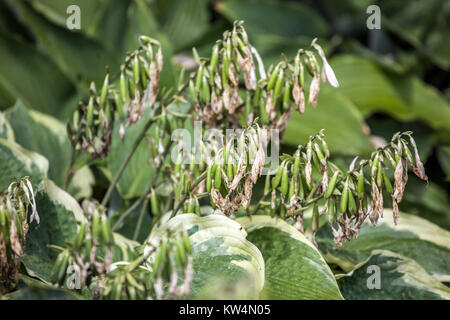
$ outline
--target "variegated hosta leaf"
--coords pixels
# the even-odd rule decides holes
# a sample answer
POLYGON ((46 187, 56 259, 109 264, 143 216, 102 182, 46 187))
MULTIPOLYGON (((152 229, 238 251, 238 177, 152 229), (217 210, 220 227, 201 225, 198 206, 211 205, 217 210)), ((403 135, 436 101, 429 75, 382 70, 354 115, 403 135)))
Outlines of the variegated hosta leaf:
POLYGON ((400 217, 398 227, 393 223, 391 210, 384 210, 384 219, 375 227, 370 226, 368 223, 363 225, 360 235, 357 239, 344 243, 341 250, 337 250, 336 245, 334 243, 328 226, 325 226, 319 230, 317 237, 319 248, 328 262, 337 264, 347 272, 353 270, 355 266, 368 258, 374 249, 384 249, 392 251, 414 260, 430 274, 436 277, 441 281, 450 281, 450 232, 426 220, 416 216, 400 213, 400 217))
MULTIPOLYGON (((250 291, 254 296, 245 296, 245 298, 257 298, 264 284, 264 260, 258 248, 246 239, 247 234, 240 224, 225 216, 217 214, 200 217, 194 214, 182 214, 175 217, 153 230, 146 243, 158 245, 160 239, 165 235, 168 230, 178 230, 187 232, 191 241, 193 258, 194 276, 192 287, 192 297, 205 297, 211 283, 221 282, 230 284, 239 287, 240 283, 245 283, 250 286, 250 291)), ((221 293, 216 292, 214 296, 208 298, 216 298, 221 293)), ((238 298, 240 293, 236 290, 237 296, 227 298, 238 298)), ((145 253, 150 248, 146 246, 145 253)), ((148 261, 152 261, 152 255, 148 261)))
POLYGON ((31 223, 28 234, 27 233, 25 256, 24 254, 23 262, 29 274, 37 277, 45 281, 49 281, 50 275, 58 253, 53 249, 48 247, 48 245, 55 245, 65 247, 67 242, 72 241, 77 232, 77 221, 84 221, 85 217, 81 208, 75 199, 74 199, 66 192, 55 185, 51 180, 45 179, 39 187, 36 194, 36 203, 40 218, 40 224, 31 223))
POLYGON ((0 112, 0 138, 7 140, 14 141, 14 133, 11 127, 11 126, 7 120, 4 113, 2 112, 0 112))
POLYGON ((55 287, 32 278, 26 276, 22 276, 19 283, 18 290, 8 294, 1 298, 3 299, 10 300, 80 300, 84 298, 79 295, 73 290, 64 289, 55 287))
POLYGON ((48 160, 41 155, 30 151, 23 148, 19 145, 12 141, 6 140, 0 138, 0 191, 5 191, 14 178, 20 178, 24 176, 29 176, 31 183, 35 186, 39 184, 42 179, 46 178, 49 165, 48 160))
POLYGON ((135 259, 136 257, 136 249, 139 245, 140 244, 136 241, 129 239, 118 233, 114 233, 114 241, 115 245, 114 250, 114 256, 113 260, 116 261, 131 261, 135 259))
POLYGON ((48 115, 26 108, 23 103, 19 100, 14 107, 10 109, 5 113, 14 131, 15 141, 22 146, 30 151, 37 152, 46 157, 49 161, 49 168, 48 177, 54 181, 58 186, 62 186, 68 169, 71 147, 65 126, 62 122, 48 115))
POLYGON ((444 285, 437 279, 426 272, 416 261, 388 250, 374 250, 369 258, 357 266, 355 270, 351 271, 348 275, 340 276, 338 282, 343 296, 347 299, 359 299, 363 300, 372 299, 398 299, 402 300, 411 299, 415 300, 428 299, 450 299, 450 289, 444 285))
MULTIPOLYGON (((144 139, 136 150, 118 182, 117 189, 120 194, 123 198, 130 198, 142 195, 149 188, 151 180, 155 173, 155 167, 154 162, 149 162, 150 156, 149 146, 144 139)), ((119 133, 121 124, 119 120, 115 120, 109 153, 107 159, 107 168, 111 177, 116 174, 125 158, 131 149, 134 142, 145 126, 147 121, 151 115, 148 105, 141 119, 136 124, 131 126, 126 129, 126 135, 122 141, 119 133)), ((150 128, 148 133, 152 132, 150 128)))
POLYGON ((337 283, 329 267, 316 248, 308 241, 304 235, 283 220, 266 216, 255 216, 235 219, 248 231, 248 239, 258 247, 264 257, 265 265, 265 285, 260 297, 267 299, 342 299, 337 283))

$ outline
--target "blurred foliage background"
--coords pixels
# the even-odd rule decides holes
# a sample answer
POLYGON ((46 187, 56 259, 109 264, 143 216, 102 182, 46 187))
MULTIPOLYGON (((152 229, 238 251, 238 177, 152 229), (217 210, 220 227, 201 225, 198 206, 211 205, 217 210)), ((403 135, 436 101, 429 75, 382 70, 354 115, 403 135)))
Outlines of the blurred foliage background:
MULTIPOLYGON (((413 130, 431 183, 426 186, 411 178, 401 210, 422 216, 450 231, 450 106, 449 72, 450 66, 450 2, 444 0, 410 1, 399 0, 385 1, 344 0, 340 1, 214 0, 44 0, 14 1, 0 1, 0 110, 6 111, 0 116, 0 127, 5 116, 12 124, 16 141, 28 149, 42 154, 50 160, 50 177, 62 187, 63 173, 68 164, 69 144, 67 140, 53 141, 33 138, 33 130, 64 131, 64 125, 80 99, 85 99, 90 81, 101 86, 107 65, 114 73, 126 54, 138 46, 138 34, 150 35, 162 42, 165 58, 161 84, 167 88, 176 85, 182 66, 189 68, 192 64, 192 46, 202 55, 209 56, 212 45, 235 20, 244 20, 251 41, 262 56, 267 66, 280 60, 280 51, 290 58, 301 47, 307 47, 315 36, 324 48, 340 83, 339 89, 322 88, 319 99, 319 107, 301 116, 295 113, 285 134, 284 147, 287 151, 323 128, 337 163, 346 164, 356 155, 368 156, 382 139, 389 140, 394 133, 401 130, 413 130), (381 9, 381 30, 370 30, 366 27, 367 7, 376 3, 381 9), (81 30, 66 29, 67 6, 77 4, 81 10, 81 30)), ((79 176, 69 189, 78 198, 90 196, 92 184, 95 190, 105 190, 105 175, 85 169, 79 176)))

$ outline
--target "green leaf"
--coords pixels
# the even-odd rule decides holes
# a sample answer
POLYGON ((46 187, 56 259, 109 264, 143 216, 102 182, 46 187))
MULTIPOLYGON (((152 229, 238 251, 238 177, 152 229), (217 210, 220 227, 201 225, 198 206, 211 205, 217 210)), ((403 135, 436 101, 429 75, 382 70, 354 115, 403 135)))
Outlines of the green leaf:
MULTIPOLYGON (((105 76, 105 67, 109 66, 113 72, 118 70, 119 62, 119 57, 111 52, 99 42, 86 36, 79 32, 74 32, 70 30, 65 26, 59 26, 50 22, 35 12, 31 6, 22 2, 18 2, 16 7, 20 10, 21 19, 32 28, 37 39, 38 48, 42 51, 47 53, 70 78, 75 82, 85 81, 87 83, 94 80, 99 87, 102 83, 105 76)), ((82 17, 85 12, 80 7, 82 17)))
POLYGON ((322 252, 327 262, 336 264, 341 267, 344 271, 351 271, 360 263, 368 258, 375 249, 381 249, 389 250, 414 260, 431 275, 433 275, 441 281, 450 281, 450 274, 448 266, 450 265, 450 232, 441 228, 438 226, 419 217, 400 212, 399 226, 395 226, 392 219, 392 210, 385 210, 384 214, 385 218, 375 227, 374 227, 365 222, 357 239, 343 243, 342 249, 338 250, 333 241, 329 226, 325 226, 319 230, 317 237, 320 251, 322 252))
POLYGON ((221 283, 225 282, 238 286, 243 281, 249 285, 254 298, 256 298, 264 285, 264 260, 258 248, 245 239, 247 234, 239 223, 221 214, 217 214, 200 217, 194 214, 183 214, 176 216, 152 231, 147 243, 157 243, 168 230, 176 230, 188 232, 191 241, 193 256, 194 277, 192 287, 193 297, 204 297, 209 292, 208 287, 217 281, 221 283))
POLYGON ((51 60, 37 51, 34 47, 24 43, 2 33, 0 33, 0 68, 0 86, 9 94, 21 100, 26 106, 35 110, 49 114, 61 119, 65 117, 76 105, 71 103, 73 99, 78 99, 76 89, 70 81, 51 60))
POLYGON ((423 121, 434 129, 445 130, 446 133, 450 132, 450 122, 446 119, 450 119, 450 107, 443 97, 433 88, 424 84, 421 80, 413 76, 396 75, 392 74, 384 73, 382 69, 368 59, 350 55, 342 55, 332 58, 330 63, 334 70, 341 86, 336 91, 341 93, 351 101, 361 112, 365 116, 378 112, 383 112, 392 116, 400 120, 413 120, 417 119, 423 121))
POLYGON ((181 0, 172 0, 170 1, 165 1, 166 10, 164 12, 162 29, 171 40, 174 46, 174 50, 182 49, 190 45, 208 30, 208 0, 193 0, 189 1, 181 0))
POLYGON ((264 216, 254 216, 235 219, 248 231, 248 239, 258 247, 264 257, 265 267, 265 281, 264 288, 259 297, 265 299, 342 299, 337 283, 330 269, 317 249, 296 229, 281 219, 264 216))
POLYGON ((240 0, 218 2, 215 6, 216 10, 229 19, 231 22, 235 20, 244 20, 247 31, 252 34, 277 34, 281 36, 288 37, 303 35, 313 37, 324 37, 328 32, 328 27, 325 21, 311 9, 306 6, 296 2, 240 0))
POLYGON ((48 177, 54 181, 59 186, 63 186, 64 180, 67 173, 71 148, 65 127, 60 121, 52 117, 39 112, 27 109, 19 100, 14 107, 5 113, 14 130, 16 142, 25 148, 43 155, 49 160, 49 168, 48 177))
POLYGON ((88 166, 84 166, 78 169, 77 169, 70 182, 66 190, 77 200, 85 198, 91 198, 93 190, 93 186, 95 182, 95 178, 94 175, 88 166))
MULTIPOLYGON (((149 162, 150 156, 150 152, 145 139, 143 139, 128 164, 117 184, 117 188, 121 196, 125 198, 130 198, 142 195, 149 189, 151 181, 155 173, 155 166, 153 162, 149 162)), ((132 125, 126 129, 126 134, 124 140, 122 141, 119 134, 120 120, 116 120, 113 131, 110 149, 106 160, 108 169, 112 177, 119 170, 120 166, 130 151, 134 142, 145 126, 147 121, 150 117, 151 113, 148 107, 144 108, 145 112, 140 120, 134 125, 132 125)))
POLYGON ((33 185, 38 185, 43 179, 47 177, 48 165, 49 167, 48 160, 39 154, 30 151, 23 148, 14 142, 0 138, 0 192, 7 188, 14 178, 20 178, 28 175, 33 185))
POLYGON ((92 35, 106 47, 118 54, 122 59, 126 53, 137 49, 139 45, 139 36, 144 35, 149 36, 160 41, 164 60, 163 69, 160 75, 160 88, 171 88, 176 85, 177 77, 172 62, 172 45, 168 38, 160 31, 156 20, 147 3, 142 0, 110 0, 103 13, 96 24, 93 30, 92 35), (117 25, 122 26, 117 29, 117 25))
POLYGON ((4 113, 2 112, 0 112, 0 138, 7 140, 14 141, 14 132, 11 127, 11 126, 6 118, 4 113))
POLYGON ((334 88, 323 87, 319 95, 317 110, 310 105, 307 105, 306 112, 300 115, 295 109, 288 125, 284 136, 283 141, 289 144, 296 145, 306 143, 310 137, 325 127, 325 134, 327 142, 331 151, 343 154, 354 154, 367 155, 373 150, 368 137, 363 131, 364 120, 361 114, 352 102, 344 96, 336 92, 334 88))
POLYGON ((72 290, 57 288, 45 283, 27 276, 22 276, 19 282, 18 290, 6 295, 4 298, 8 300, 80 300, 83 298, 77 294, 72 290))
POLYGON ((338 283, 342 293, 345 298, 355 300, 384 299, 409 300, 450 299, 450 289, 428 274, 416 261, 393 252, 386 250, 375 250, 369 258, 357 266, 355 270, 344 276, 339 278, 338 283), (379 275, 379 288, 374 288, 371 286, 376 284, 375 278, 379 275))
POLYGON ((22 261, 30 275, 38 278, 44 281, 49 281, 52 268, 55 262, 58 253, 47 246, 51 245, 66 246, 66 242, 72 241, 77 233, 77 221, 84 221, 85 217, 81 208, 76 200, 63 190, 58 187, 50 180, 46 179, 41 184, 36 195, 36 204, 40 219, 40 224, 32 223, 27 234, 25 254, 22 261))

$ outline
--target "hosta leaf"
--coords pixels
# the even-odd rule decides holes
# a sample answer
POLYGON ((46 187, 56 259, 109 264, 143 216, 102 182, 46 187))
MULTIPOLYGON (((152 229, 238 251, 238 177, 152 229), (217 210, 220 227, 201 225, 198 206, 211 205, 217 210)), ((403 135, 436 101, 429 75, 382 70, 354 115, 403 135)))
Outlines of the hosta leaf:
POLYGON ((337 264, 345 271, 349 271, 354 269, 356 265, 367 259, 371 254, 373 250, 380 249, 384 249, 392 251, 414 260, 430 274, 442 281, 450 281, 450 232, 428 221, 416 216, 406 214, 401 212, 398 227, 393 223, 391 210, 385 210, 384 214, 385 218, 375 227, 365 223, 362 228, 358 238, 344 243, 341 250, 337 250, 336 246, 333 241, 329 227, 325 226, 319 230, 317 242, 320 250, 328 262, 337 264))
POLYGON ((149 36, 160 41, 164 58, 163 69, 160 75, 160 87, 170 88, 176 85, 176 75, 172 63, 172 45, 168 38, 160 31, 156 20, 147 3, 142 0, 112 0, 107 3, 103 12, 94 26, 91 34, 106 47, 118 54, 121 59, 124 58, 126 53, 137 49, 139 45, 139 35, 144 35, 149 36), (117 29, 117 25, 122 26, 117 29))
MULTIPOLYGON (((149 162, 150 156, 149 148, 145 140, 142 140, 118 182, 117 188, 122 197, 129 198, 144 194, 149 188, 152 178, 155 173, 155 167, 153 162, 149 162)), ((113 177, 131 149, 134 142, 145 126, 147 121, 150 117, 150 111, 147 106, 143 116, 136 125, 132 125, 126 129, 126 134, 124 140, 121 139, 119 133, 120 121, 116 120, 112 137, 112 141, 107 160, 107 168, 113 177)))
POLYGON ((244 20, 247 31, 252 34, 276 34, 287 37, 302 35, 313 37, 322 37, 326 35, 328 31, 328 27, 325 21, 311 9, 304 5, 296 2, 263 1, 247 0, 233 0, 229 1, 218 2, 215 7, 219 12, 231 21, 238 20, 244 20))
POLYGON ((221 214, 217 214, 200 217, 194 214, 181 214, 171 219, 159 227, 153 230, 147 243, 154 243, 164 235, 167 230, 183 230, 189 233, 192 247, 193 257, 194 277, 192 287, 193 297, 204 296, 211 283, 224 281, 233 284, 239 285, 239 283, 245 282, 252 288, 253 298, 257 297, 264 284, 264 261, 259 249, 245 238, 247 234, 239 223, 221 214))
MULTIPOLYGON (((21 19, 33 28, 39 48, 53 58, 60 68, 74 81, 96 81, 97 85, 101 85, 105 75, 105 67, 109 66, 113 71, 117 71, 120 62, 119 57, 111 52, 99 42, 87 37, 83 33, 70 31, 66 26, 58 26, 47 20, 36 12, 30 5, 22 2, 17 2, 17 8, 19 8, 21 19)), ((83 18, 88 18, 84 14, 83 8, 80 8, 83 18)))
POLYGON ((3 139, 7 140, 14 141, 14 132, 11 127, 11 126, 6 118, 4 113, 2 112, 0 112, 0 138, 3 139))
POLYGON ((193 0, 189 1, 179 0, 173 0, 169 1, 164 1, 165 8, 162 29, 171 40, 175 47, 173 48, 176 50, 182 49, 196 40, 208 29, 208 0, 193 0))
POLYGON ((83 221, 84 217, 82 210, 76 200, 63 190, 58 187, 50 180, 46 179, 42 183, 36 195, 36 202, 37 208, 40 218, 40 224, 32 223, 27 234, 25 254, 23 260, 25 266, 30 275, 37 277, 42 280, 49 281, 51 271, 58 253, 47 245, 52 245, 65 246, 67 241, 72 241, 77 232, 77 221, 83 221))
POLYGON ((20 178, 28 175, 33 185, 38 185, 42 179, 46 178, 49 165, 47 159, 39 154, 33 152, 25 149, 13 141, 5 140, 0 138, 0 192, 7 188, 14 178, 20 178))
POLYGON ((72 290, 58 288, 37 280, 26 276, 22 276, 19 282, 18 290, 6 295, 4 298, 8 300, 81 300, 82 296, 78 295, 72 290))
POLYGON ((333 274, 317 249, 297 229, 280 219, 267 216, 254 216, 235 219, 245 228, 248 233, 247 239, 257 246, 263 255, 265 264, 265 280, 264 289, 259 296, 265 299, 342 299, 340 292, 333 274))
POLYGON ((49 168, 48 177, 54 181, 58 186, 62 186, 68 169, 71 148, 65 127, 60 121, 52 117, 39 112, 27 109, 19 100, 14 107, 6 112, 7 117, 13 128, 16 142, 25 148, 43 155, 49 160, 49 168))
POLYGON ((136 258, 136 249, 140 244, 137 242, 129 239, 118 233, 114 233, 114 241, 115 245, 114 256, 113 261, 131 261, 136 258))
POLYGON ((345 298, 358 300, 377 299, 418 300, 427 299, 450 299, 450 289, 444 285, 437 279, 426 272, 416 261, 393 252, 386 250, 375 250, 369 258, 357 266, 355 270, 346 275, 339 278, 338 283, 342 293, 345 298), (379 287, 374 287, 377 285, 375 277, 379 277, 379 287))
POLYGON ((352 102, 345 97, 335 92, 335 89, 324 86, 319 95, 317 110, 308 104, 305 113, 301 115, 296 111, 294 111, 283 138, 284 142, 294 145, 303 144, 307 142, 309 137, 324 129, 327 143, 332 152, 344 154, 369 154, 373 149, 370 143, 369 138, 363 131, 364 120, 361 114, 352 102))
POLYGON ((0 33, 0 68, 0 84, 6 92, 21 100, 28 107, 55 116, 60 119, 65 117, 71 109, 77 106, 73 99, 77 99, 77 92, 75 87, 70 81, 49 58, 40 53, 32 46, 2 33, 0 33))
POLYGON ((378 112, 383 112, 393 116, 398 119, 403 120, 411 120, 418 119, 426 123, 433 128, 443 130, 450 133, 450 107, 443 97, 434 89, 426 85, 419 79, 413 76, 408 77, 388 74, 383 72, 383 70, 370 60, 352 55, 341 55, 331 59, 330 63, 334 70, 341 86, 335 90, 341 93, 351 101, 366 116, 378 112))

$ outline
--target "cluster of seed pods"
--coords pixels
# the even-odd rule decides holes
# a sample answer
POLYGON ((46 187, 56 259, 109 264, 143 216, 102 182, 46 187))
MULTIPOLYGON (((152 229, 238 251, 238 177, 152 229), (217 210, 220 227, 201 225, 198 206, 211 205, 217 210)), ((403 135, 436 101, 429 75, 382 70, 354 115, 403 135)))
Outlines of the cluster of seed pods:
POLYGON ((119 134, 123 140, 127 127, 138 122, 141 118, 145 108, 152 108, 156 102, 159 90, 159 76, 162 69, 163 59, 160 42, 141 35, 140 40, 141 45, 137 50, 127 55, 125 63, 121 66, 119 80, 114 82, 108 69, 101 90, 97 91, 93 82, 90 87, 90 97, 87 105, 81 104, 79 109, 74 113, 72 123, 68 123, 68 132, 72 143, 76 148, 88 153, 94 158, 101 158, 107 154, 111 143, 111 136, 115 118, 120 120, 119 134))
POLYGON ((85 221, 80 222, 77 234, 69 247, 64 248, 60 248, 60 252, 53 267, 51 277, 51 282, 64 286, 67 282, 70 276, 67 272, 69 267, 77 268, 80 279, 80 286, 89 285, 94 276, 101 276, 107 273, 112 262, 114 245, 114 236, 109 221, 107 217, 105 208, 96 202, 85 200, 82 205, 85 215, 85 221))
POLYGON ((130 263, 126 262, 120 262, 113 264, 110 271, 104 278, 99 280, 100 294, 100 299, 117 300, 127 299, 131 300, 156 299, 156 300, 180 298, 190 294, 193 277, 192 257, 191 246, 189 238, 186 234, 176 233, 162 237, 158 242, 150 245, 147 252, 142 258, 130 263), (183 280, 180 284, 179 277, 179 272, 183 272, 183 280), (148 256, 151 262, 145 261, 148 256))
POLYGON ((265 194, 271 194, 271 202, 266 205, 265 210, 267 214, 285 217, 294 217, 296 221, 296 227, 303 232, 303 213, 305 209, 313 207, 312 223, 312 230, 315 235, 319 227, 319 216, 327 213, 337 246, 341 246, 343 240, 349 240, 357 237, 363 222, 369 217, 372 224, 376 225, 384 210, 383 199, 383 189, 392 199, 394 222, 397 223, 399 214, 398 204, 402 199, 408 176, 408 165, 419 178, 428 181, 411 132, 398 133, 393 136, 392 140, 388 145, 373 152, 370 159, 357 162, 357 157, 351 164, 349 170, 345 172, 329 161, 330 154, 322 132, 312 137, 305 146, 299 146, 294 155, 282 155, 282 162, 275 175, 271 180, 266 180, 265 194), (319 201, 323 201, 323 207, 319 207, 319 201))
POLYGON ((33 221, 40 222, 38 212, 37 214, 33 188, 27 177, 22 178, 10 184, 6 192, 0 194, 0 293, 4 294, 14 289, 18 281, 18 274, 20 265, 24 252, 27 232, 28 234, 29 224, 33 221), (29 215, 29 209, 30 205, 33 212, 29 215))
POLYGON ((200 119, 210 126, 237 127, 251 125, 256 118, 260 125, 267 128, 277 128, 283 133, 290 117, 293 105, 300 113, 304 113, 307 101, 316 106, 320 87, 320 82, 328 80, 332 86, 338 87, 338 82, 326 59, 323 50, 314 40, 311 45, 314 51, 300 49, 292 61, 288 61, 285 57, 275 66, 270 67, 267 75, 262 60, 257 51, 248 41, 247 33, 240 22, 236 22, 232 31, 225 32, 222 40, 218 41, 213 48, 210 59, 197 58, 200 68, 190 77, 189 86, 191 103, 195 105, 196 113, 200 119), (309 88, 309 94, 308 101, 305 100, 306 73, 310 74, 312 78, 309 88), (242 81, 246 91, 240 91, 240 82, 242 81), (321 67, 316 56, 317 52, 323 63, 321 67))

